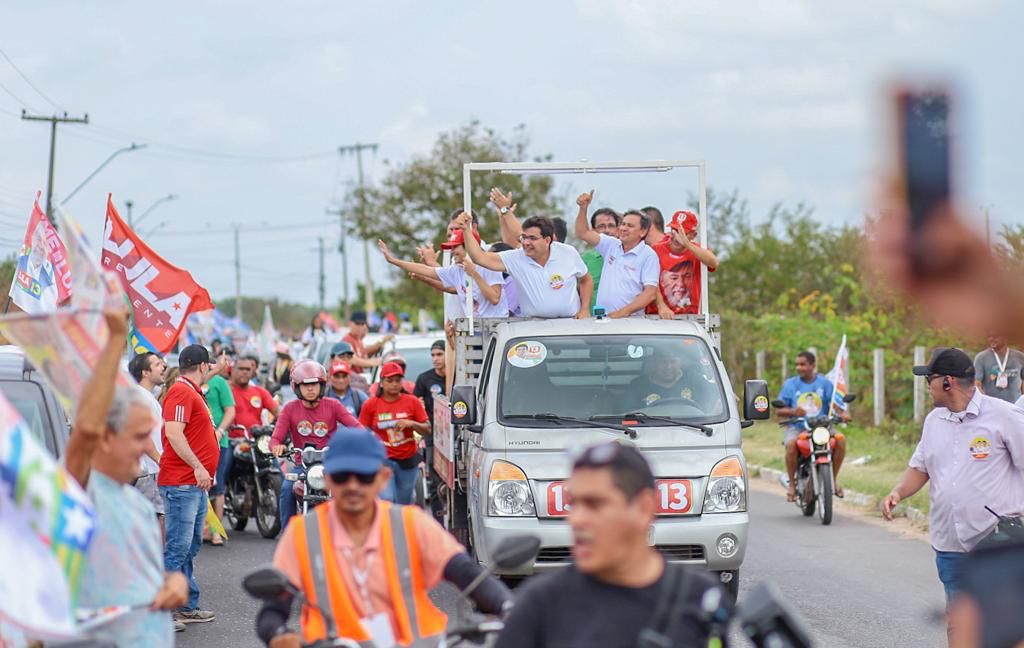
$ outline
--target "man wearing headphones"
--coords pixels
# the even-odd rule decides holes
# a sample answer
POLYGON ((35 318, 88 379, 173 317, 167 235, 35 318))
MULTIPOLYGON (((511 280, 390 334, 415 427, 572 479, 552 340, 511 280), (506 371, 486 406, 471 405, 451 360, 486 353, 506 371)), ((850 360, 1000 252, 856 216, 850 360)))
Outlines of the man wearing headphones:
POLYGON ((961 588, 960 578, 963 560, 969 552, 991 533, 1001 521, 995 516, 1016 517, 1024 513, 1024 411, 1003 400, 983 394, 975 385, 975 369, 971 358, 961 349, 941 347, 936 349, 927 365, 913 367, 913 373, 926 379, 935 407, 925 419, 921 439, 900 480, 883 502, 883 514, 891 521, 894 507, 902 500, 912 496, 928 482, 930 502, 929 529, 939 578, 943 584, 948 602, 961 588))

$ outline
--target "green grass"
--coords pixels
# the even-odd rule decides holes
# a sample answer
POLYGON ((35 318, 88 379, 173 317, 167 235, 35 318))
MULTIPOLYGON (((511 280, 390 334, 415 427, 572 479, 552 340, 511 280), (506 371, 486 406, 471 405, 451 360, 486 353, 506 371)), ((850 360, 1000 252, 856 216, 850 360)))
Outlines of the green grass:
MULTIPOLYGON (((911 440, 906 433, 891 434, 877 428, 866 428, 852 424, 840 430, 847 437, 847 454, 840 472, 839 482, 844 488, 880 498, 888 494, 904 470, 916 444, 916 440, 911 440), (871 460, 861 465, 850 465, 850 461, 863 456, 870 456, 871 460)), ((748 462, 784 471, 784 450, 781 444, 783 432, 774 422, 761 422, 743 432, 743 450, 748 462)), ((929 507, 927 486, 923 490, 905 502, 909 505, 926 513, 929 507)))

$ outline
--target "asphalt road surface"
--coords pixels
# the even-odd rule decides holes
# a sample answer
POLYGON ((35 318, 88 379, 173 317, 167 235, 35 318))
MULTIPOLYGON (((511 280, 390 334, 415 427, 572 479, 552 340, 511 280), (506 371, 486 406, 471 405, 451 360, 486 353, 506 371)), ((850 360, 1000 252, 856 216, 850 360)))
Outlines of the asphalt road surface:
MULTIPOLYGON (((781 489, 755 482, 751 497, 751 539, 741 577, 740 604, 746 591, 760 581, 773 582, 807 622, 819 647, 838 648, 941 646, 945 644, 944 626, 933 618, 943 605, 942 587, 936 577, 932 550, 924 540, 889 530, 858 512, 839 509, 831 526, 823 528, 815 517, 804 519, 793 505, 785 502, 781 489)), ((234 534, 225 548, 203 547, 195 565, 201 589, 201 607, 214 611, 218 617, 211 623, 189 625, 186 631, 177 635, 177 645, 185 648, 259 646, 252 627, 258 605, 240 589, 242 576, 256 566, 271 562, 274 543, 261 538, 255 530, 234 534)), ((455 593, 444 585, 434 593, 434 598, 450 616, 457 602, 455 593)), ((742 638, 733 645, 750 645, 742 638)))

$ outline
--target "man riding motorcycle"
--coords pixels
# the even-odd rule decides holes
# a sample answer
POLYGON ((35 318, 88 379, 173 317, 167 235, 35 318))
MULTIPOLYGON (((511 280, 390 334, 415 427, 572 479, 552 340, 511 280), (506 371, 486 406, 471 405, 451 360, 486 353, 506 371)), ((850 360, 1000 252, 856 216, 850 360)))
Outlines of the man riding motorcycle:
MULTIPOLYGON (((323 366, 313 360, 306 359, 296 363, 291 369, 290 380, 297 399, 288 403, 283 407, 277 420, 271 440, 274 456, 281 457, 288 450, 285 442, 289 437, 295 447, 314 447, 320 450, 327 446, 331 437, 338 425, 354 428, 363 428, 358 421, 339 400, 325 397, 327 386, 327 375, 323 366)), ((293 490, 286 487, 281 490, 280 507, 282 528, 286 527, 290 518, 298 512, 293 490)), ((282 473, 290 472, 282 465, 282 473)))
MULTIPOLYGON (((786 402, 786 407, 776 408, 776 415, 781 419, 818 416, 827 414, 834 397, 834 387, 829 379, 816 373, 816 356, 811 351, 804 351, 798 354, 796 364, 797 375, 786 380, 777 399, 786 402)), ((785 460, 788 477, 788 501, 797 501, 796 472, 798 461, 797 437, 803 429, 801 424, 786 426, 783 442, 785 446, 785 460)), ((844 435, 838 432, 835 436, 836 443, 832 453, 834 490, 836 497, 843 498, 845 494, 838 481, 838 474, 846 452, 846 444, 844 435)), ((851 417, 843 410, 839 410, 839 417, 848 422, 851 417)))
MULTIPOLYGON (((418 507, 395 505, 377 498, 391 477, 382 442, 366 430, 338 429, 323 460, 332 500, 294 521, 285 532, 276 548, 273 563, 306 598, 301 610, 301 635, 286 628, 294 597, 289 595, 263 605, 256 619, 257 635, 271 648, 297 648, 305 643, 336 637, 352 639, 362 646, 433 646, 444 634, 448 618, 432 602, 427 593, 443 579, 462 589, 472 582, 483 571, 444 528, 418 507)), ((498 614, 510 605, 511 592, 495 577, 489 577, 471 595, 482 612, 498 614)))

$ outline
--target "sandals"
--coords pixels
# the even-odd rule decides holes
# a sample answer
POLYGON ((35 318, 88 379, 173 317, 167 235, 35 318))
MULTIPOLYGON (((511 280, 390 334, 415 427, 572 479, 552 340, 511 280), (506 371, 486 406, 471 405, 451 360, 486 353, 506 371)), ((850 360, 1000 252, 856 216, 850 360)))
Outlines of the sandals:
POLYGON ((845 492, 841 487, 837 485, 834 490, 834 493, 837 498, 843 499, 845 496, 845 492))

